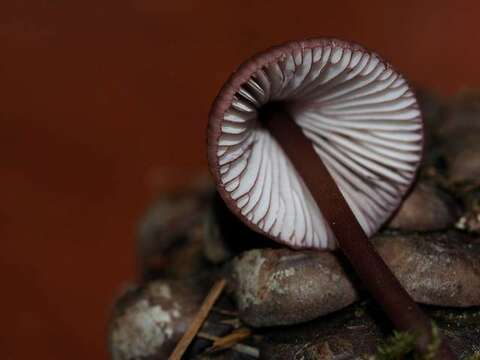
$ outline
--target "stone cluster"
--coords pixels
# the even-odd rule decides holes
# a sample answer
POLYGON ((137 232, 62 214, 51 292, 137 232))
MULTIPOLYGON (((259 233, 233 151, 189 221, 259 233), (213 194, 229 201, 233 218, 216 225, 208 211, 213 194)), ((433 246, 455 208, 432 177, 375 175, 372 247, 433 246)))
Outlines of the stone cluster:
MULTIPOLYGON (((281 247, 246 228, 226 208, 218 197, 213 195, 213 186, 207 186, 200 190, 165 195, 156 202, 142 222, 139 234, 140 284, 127 292, 117 301, 110 325, 109 342, 113 360, 167 358, 193 316, 214 278, 221 276, 227 279, 227 294, 219 301, 235 316, 226 320, 212 313, 202 330, 221 336, 236 326, 249 326, 254 334, 249 344, 258 348, 261 359, 353 359, 374 354, 379 343, 389 335, 389 326, 382 315, 368 299, 367 294, 341 254, 334 252, 297 251, 281 247)), ((417 181, 399 210, 372 240, 375 248, 416 302, 427 305, 428 312, 444 331, 454 351, 461 357, 471 355, 480 345, 480 161, 480 93, 467 93, 442 102, 425 92, 418 92, 427 127, 424 162, 417 181)), ((212 342, 196 338, 186 358, 195 359, 250 359, 255 358, 231 349, 214 354, 204 351, 212 342)))

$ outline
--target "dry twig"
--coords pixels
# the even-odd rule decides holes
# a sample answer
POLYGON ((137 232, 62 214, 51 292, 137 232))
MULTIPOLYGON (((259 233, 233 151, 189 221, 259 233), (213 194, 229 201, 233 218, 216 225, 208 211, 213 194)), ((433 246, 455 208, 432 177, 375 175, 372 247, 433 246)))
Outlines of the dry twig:
POLYGON ((223 324, 231 326, 236 329, 239 329, 242 325, 240 319, 236 318, 232 319, 229 319, 221 320, 220 323, 223 324))
MULTIPOLYGON (((259 358, 260 354, 259 350, 257 348, 247 345, 239 343, 231 343, 231 349, 237 352, 250 356, 254 358, 259 358)), ((232 334, 226 336, 226 337, 222 338, 203 332, 199 332, 198 336, 207 340, 214 342, 213 347, 208 351, 216 351, 221 349, 225 349, 227 347, 219 348, 215 348, 215 343, 225 344, 227 341, 231 341, 232 337, 231 336, 232 334), (226 340, 224 338, 230 338, 226 340)), ((237 342, 241 339, 237 338, 237 342)), ((235 335, 236 338, 239 335, 235 335)))
POLYGON ((172 354, 170 355, 169 360, 180 360, 182 356, 190 344, 193 339, 197 334, 203 323, 207 317, 210 311, 225 287, 226 283, 225 279, 219 279, 214 285, 205 299, 189 327, 181 339, 178 343, 172 354))
POLYGON ((247 338, 251 335, 251 331, 247 328, 240 328, 225 336, 215 340, 210 351, 216 351, 231 347, 237 343, 247 338))
POLYGON ((234 316, 234 317, 238 316, 238 311, 229 310, 216 307, 213 307, 212 310, 213 311, 220 314, 230 316, 234 316))

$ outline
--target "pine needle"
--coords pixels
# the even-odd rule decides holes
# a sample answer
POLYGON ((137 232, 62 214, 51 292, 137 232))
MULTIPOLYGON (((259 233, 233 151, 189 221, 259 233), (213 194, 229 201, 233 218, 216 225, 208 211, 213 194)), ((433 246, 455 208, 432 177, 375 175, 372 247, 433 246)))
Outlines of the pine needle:
POLYGON ((247 328, 240 328, 225 336, 215 340, 212 346, 211 351, 216 351, 227 348, 231 347, 235 344, 247 338, 251 335, 251 331, 247 328))
POLYGON ((225 287, 226 283, 225 279, 221 279, 216 282, 205 299, 189 327, 183 336, 177 344, 172 354, 170 355, 169 360, 180 360, 182 356, 190 344, 193 339, 197 334, 200 328, 207 317, 209 313, 213 306, 225 287))

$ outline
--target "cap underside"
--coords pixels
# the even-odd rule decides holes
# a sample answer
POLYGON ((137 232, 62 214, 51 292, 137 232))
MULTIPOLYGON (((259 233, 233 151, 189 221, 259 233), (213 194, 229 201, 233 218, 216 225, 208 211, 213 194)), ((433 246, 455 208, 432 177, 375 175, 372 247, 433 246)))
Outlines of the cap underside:
POLYGON ((290 44, 258 56, 240 68, 220 94, 210 118, 209 157, 222 196, 231 209, 252 228, 288 245, 298 248, 335 248, 335 238, 318 207, 298 174, 279 144, 259 122, 258 111, 266 103, 280 101, 284 103, 295 122, 300 126, 335 181, 365 233, 369 236, 376 232, 397 208, 413 180, 422 155, 422 120, 415 97, 406 81, 377 55, 358 46, 338 41, 324 41, 290 44))

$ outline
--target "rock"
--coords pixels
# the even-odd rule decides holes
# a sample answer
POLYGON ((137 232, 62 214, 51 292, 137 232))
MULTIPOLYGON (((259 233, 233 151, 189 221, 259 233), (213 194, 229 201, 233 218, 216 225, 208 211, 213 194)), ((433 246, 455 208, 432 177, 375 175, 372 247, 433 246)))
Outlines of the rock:
POLYGON ((437 131, 441 138, 447 141, 461 143, 459 136, 465 135, 474 132, 478 133, 480 130, 480 92, 476 91, 466 91, 455 96, 447 103, 441 120, 438 122, 437 131))
POLYGON ((415 91, 419 106, 422 113, 422 116, 428 127, 433 127, 436 125, 438 126, 437 122, 439 118, 444 106, 444 102, 438 95, 431 91, 423 88, 416 88, 415 91))
POLYGON ((147 281, 162 277, 186 278, 204 269, 202 239, 203 213, 208 207, 211 190, 205 189, 201 191, 178 191, 162 195, 152 204, 144 216, 140 224, 138 234, 138 256, 142 278, 147 281))
POLYGON ((480 188, 478 188, 468 193, 465 197, 466 208, 464 213, 457 222, 456 227, 461 230, 463 230, 474 233, 480 233, 480 188))
POLYGON ((434 178, 448 186, 457 189, 468 187, 480 186, 480 170, 476 164, 480 162, 480 144, 477 140, 480 133, 480 91, 469 91, 454 97, 449 101, 440 103, 439 107, 435 106, 435 102, 427 98, 422 100, 420 95, 420 105, 423 111, 426 124, 426 132, 424 158, 420 174, 420 178, 434 178))
POLYGON ((289 332, 273 328, 265 334, 264 340, 260 349, 261 353, 261 359, 278 360, 322 360, 345 359, 359 359, 366 355, 372 355, 376 352, 377 344, 386 337, 381 326, 377 326, 375 319, 375 314, 374 310, 367 314, 365 305, 354 305, 340 311, 304 324, 289 327, 289 332))
POLYGON ((480 143, 478 139, 480 132, 480 92, 476 91, 469 91, 453 98, 447 105, 442 117, 437 126, 437 132, 440 139, 438 150, 443 153, 446 162, 447 172, 447 178, 450 184, 456 186, 480 186, 480 170, 478 164, 480 160, 480 143))
POLYGON ((248 251, 234 260, 231 266, 231 288, 243 321, 252 326, 260 326, 283 325, 307 321, 342 308, 354 302, 358 296, 351 281, 347 276, 336 256, 328 252, 302 251, 294 251, 286 249, 264 249, 248 251))
POLYGON ((404 202, 399 210, 389 224, 388 227, 409 231, 432 231, 445 229, 453 227, 460 214, 458 206, 453 198, 446 192, 427 182, 419 182, 413 189, 404 202))
POLYGON ((425 123, 424 130, 424 144, 425 148, 429 150, 436 144, 437 140, 436 132, 443 108, 443 102, 434 94, 424 89, 416 89, 416 95, 421 112, 425 123))
POLYGON ((476 130, 470 130, 469 133, 462 136, 460 141, 451 142, 445 145, 445 153, 447 165, 447 178, 450 184, 457 187, 471 187, 480 186, 480 157, 480 142, 478 141, 480 133, 480 129, 476 130))
MULTIPOLYGON (((260 350, 262 359, 275 360, 342 360, 365 359, 375 354, 379 345, 383 343, 390 334, 390 326, 374 304, 367 302, 360 304, 353 305, 345 309, 310 322, 285 328, 271 328, 266 330, 260 350)), ((450 310, 430 309, 426 309, 447 339, 453 351, 458 357, 463 359, 475 353, 480 345, 480 312, 476 309, 458 311, 450 310)))
MULTIPOLYGON (((203 240, 204 238, 203 246, 204 254, 207 259, 214 264, 219 264, 223 263, 232 257, 233 253, 224 238, 218 216, 213 205, 205 213, 204 224, 203 228, 204 232, 203 240)), ((226 208, 224 211, 228 211, 226 208)))
POLYGON ((204 231, 204 249, 205 257, 214 264, 221 264, 245 251, 252 249, 280 246, 265 237, 253 231, 239 220, 227 207, 219 195, 215 194, 211 200, 211 207, 205 212, 204 231))
POLYGON ((416 302, 426 304, 457 307, 480 306, 480 241, 454 232, 423 235, 409 235, 393 234, 376 236, 373 241, 378 252, 416 302))
MULTIPOLYGON (((249 251, 236 258, 230 265, 230 290, 239 310, 240 318, 249 325, 256 327, 283 325, 305 322, 341 309, 351 304, 360 298, 354 284, 362 284, 346 271, 339 257, 330 252, 298 251, 286 249, 263 249, 249 251)), ((372 240, 379 253, 415 301, 426 304, 445 306, 463 307, 480 305, 480 242, 454 232, 443 234, 439 233, 420 235, 385 234, 377 236, 372 240)))
MULTIPOLYGON (((199 276, 186 280, 157 280, 130 289, 116 302, 109 326, 109 349, 113 360, 167 359, 175 346, 186 330, 212 286, 212 276, 199 276)), ((226 357, 217 356, 217 353, 205 352, 212 344, 210 337, 224 337, 242 324, 234 317, 235 309, 228 296, 221 296, 216 302, 215 307, 224 311, 211 310, 198 333, 208 334, 207 337, 198 336, 193 340, 186 353, 184 358, 195 358, 203 354, 205 359, 227 359, 246 360, 252 358, 245 355, 239 356, 238 351, 223 351, 226 357)), ((244 343, 248 343, 251 339, 246 339, 244 343)))
POLYGON ((201 291, 183 283, 174 281, 155 281, 143 287, 130 290, 117 302, 110 325, 109 334, 109 347, 113 360, 145 359, 149 357, 167 358, 180 338, 183 334, 198 308, 202 300, 201 291))

